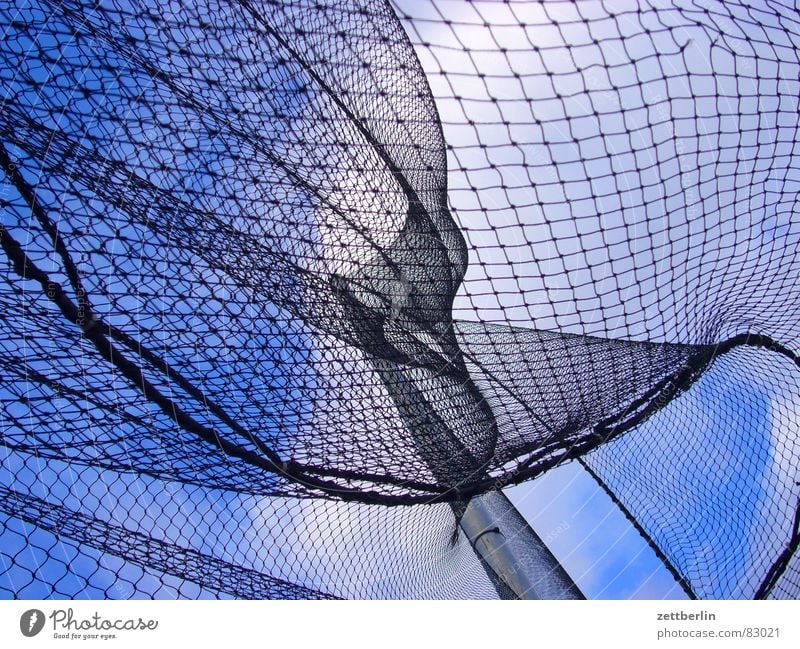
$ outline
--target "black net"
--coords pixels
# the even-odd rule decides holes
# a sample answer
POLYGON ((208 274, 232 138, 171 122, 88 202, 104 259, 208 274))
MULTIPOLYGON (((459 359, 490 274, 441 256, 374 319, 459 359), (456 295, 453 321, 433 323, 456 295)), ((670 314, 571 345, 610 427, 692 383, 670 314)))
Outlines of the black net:
POLYGON ((496 597, 499 591, 456 523, 468 499, 578 459, 611 496, 691 595, 705 597, 796 597, 798 593, 798 308, 798 123, 800 20, 794 8, 778 3, 656 2, 614 9, 601 2, 463 2, 452 0, 285 2, 0 2, 3 29, 0 128, 3 272, 0 348, 3 468, 0 489, 0 592, 20 597, 496 597))

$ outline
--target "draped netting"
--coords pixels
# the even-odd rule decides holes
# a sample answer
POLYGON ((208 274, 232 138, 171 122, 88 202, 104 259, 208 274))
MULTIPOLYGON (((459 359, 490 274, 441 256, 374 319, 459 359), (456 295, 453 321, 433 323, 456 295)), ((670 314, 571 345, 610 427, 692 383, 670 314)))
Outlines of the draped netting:
POLYGON ((531 479, 567 461, 578 461, 604 488, 691 596, 706 597, 796 597, 799 591, 798 372, 798 122, 800 21, 794 8, 777 2, 640 3, 407 0, 181 2, 0 0, 2 225, 0 556, 2 593, 23 597, 495 597, 496 592, 455 518, 469 497, 531 479))

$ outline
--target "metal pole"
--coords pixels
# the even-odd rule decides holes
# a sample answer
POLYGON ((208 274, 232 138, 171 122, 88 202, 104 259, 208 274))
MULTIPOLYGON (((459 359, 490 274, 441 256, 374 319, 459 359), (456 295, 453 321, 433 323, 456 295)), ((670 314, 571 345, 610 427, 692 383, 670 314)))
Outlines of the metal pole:
MULTIPOLYGON (((364 289, 339 276, 333 276, 332 282, 345 307, 349 307, 348 320, 354 334, 362 336, 362 349, 385 385, 406 425, 413 433, 418 452, 440 483, 458 485, 466 472, 476 476, 481 472, 478 465, 454 431, 467 420, 481 425, 483 419, 475 414, 479 408, 489 408, 477 400, 473 401, 463 394, 470 382, 468 376, 459 381, 445 373, 428 372, 423 368, 405 366, 393 359, 383 357, 386 351, 373 348, 383 342, 376 334, 376 319, 366 295, 361 299, 364 289), (460 411, 436 410, 428 401, 463 404, 460 411), (471 461, 475 464, 473 469, 464 469, 471 461)), ((503 493, 496 491, 477 496, 470 500, 451 503, 454 514, 499 596, 526 599, 584 599, 577 587, 546 546, 503 493)), ((399 338, 405 336, 410 347, 420 342, 399 326, 393 333, 399 338)), ((453 338, 452 345, 458 347, 453 338)))
POLYGON ((496 491, 472 498, 460 518, 461 528, 484 565, 489 567, 503 584, 519 599, 585 599, 579 589, 549 549, 502 492, 496 491))

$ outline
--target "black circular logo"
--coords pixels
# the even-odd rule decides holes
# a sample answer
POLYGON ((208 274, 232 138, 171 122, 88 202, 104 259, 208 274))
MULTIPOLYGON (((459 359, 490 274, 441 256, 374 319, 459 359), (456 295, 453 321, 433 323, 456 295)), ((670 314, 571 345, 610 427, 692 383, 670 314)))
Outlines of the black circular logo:
POLYGON ((31 637, 35 636, 43 629, 45 622, 45 616, 43 612, 37 609, 31 609, 24 612, 20 618, 20 629, 23 635, 27 637, 31 637))

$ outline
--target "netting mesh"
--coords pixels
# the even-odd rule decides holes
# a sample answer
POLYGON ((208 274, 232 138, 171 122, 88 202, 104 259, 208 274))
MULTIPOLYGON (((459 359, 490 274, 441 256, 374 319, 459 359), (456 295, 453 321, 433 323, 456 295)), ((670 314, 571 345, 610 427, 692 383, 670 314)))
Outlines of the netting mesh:
POLYGON ((468 498, 535 476, 578 457, 648 539, 691 594, 703 597, 797 597, 798 321, 798 122, 800 21, 794 8, 780 3, 656 2, 613 8, 599 2, 464 2, 449 0, 286 2, 48 2, 0 3, 3 29, 0 128, 3 271, 0 347, 3 467, 0 489, 0 592, 21 597, 495 597, 498 592, 457 525, 468 498))

